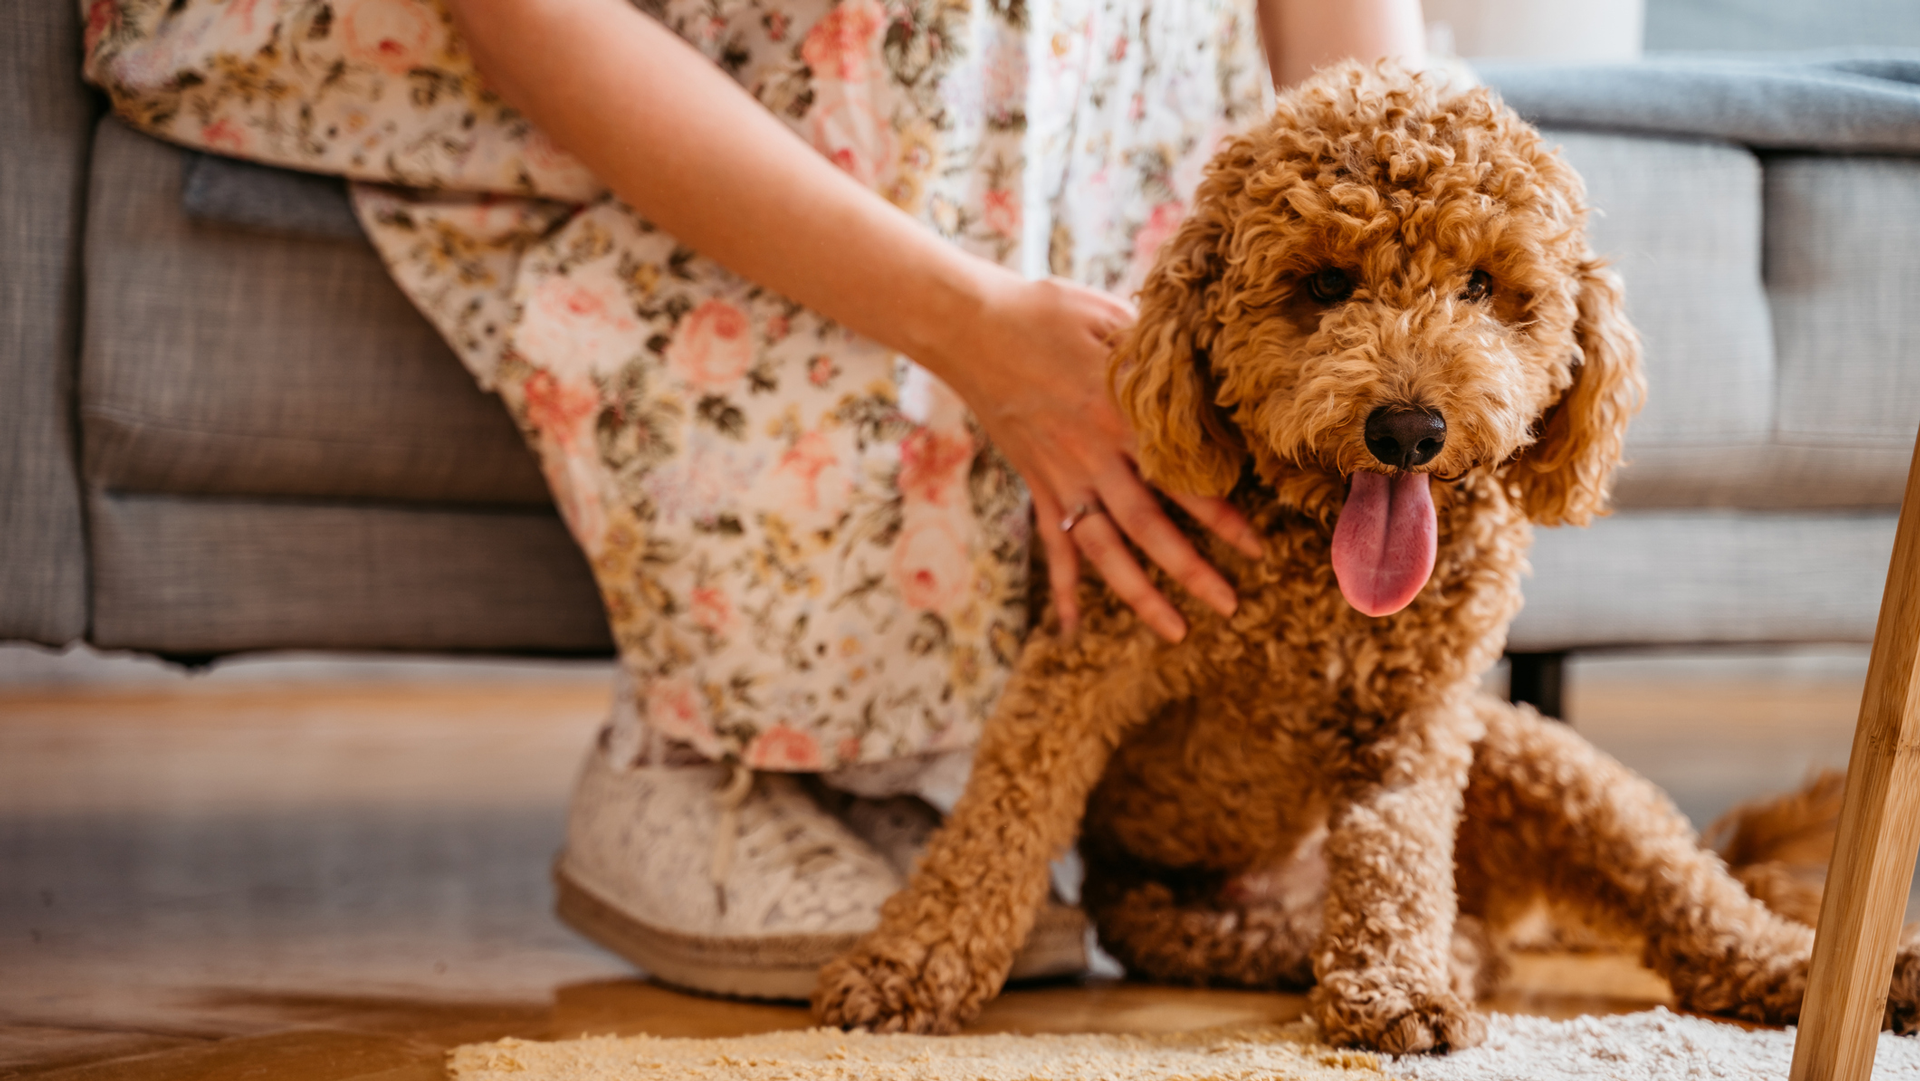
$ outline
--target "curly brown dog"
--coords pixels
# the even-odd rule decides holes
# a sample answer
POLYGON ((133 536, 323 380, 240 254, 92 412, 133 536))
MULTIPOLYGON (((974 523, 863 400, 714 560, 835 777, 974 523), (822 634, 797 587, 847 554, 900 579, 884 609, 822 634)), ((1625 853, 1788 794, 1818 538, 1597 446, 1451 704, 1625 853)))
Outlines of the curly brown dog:
POLYGON ((1533 525, 1583 524, 1600 509, 1643 383, 1619 285, 1588 248, 1582 183, 1537 133, 1483 90, 1457 93, 1394 69, 1344 65, 1284 96, 1267 125, 1230 143, 1211 165, 1190 217, 1164 249, 1141 294, 1141 318, 1115 352, 1114 392, 1139 435, 1141 473, 1166 489, 1230 495, 1265 538, 1266 556, 1251 561, 1187 522, 1187 530, 1243 598, 1230 619, 1183 599, 1189 635, 1169 645, 1100 586, 1082 583, 1083 629, 1069 639, 1051 622, 1035 633, 981 743, 967 793, 873 933, 823 971, 813 1005, 824 1022, 886 1030, 952 1032, 998 991, 1047 891, 1047 864, 1079 836, 1088 867, 1085 900, 1105 945, 1135 972, 1166 980, 1266 986, 1315 982, 1311 1011, 1331 1043, 1405 1052, 1472 1046, 1485 1029, 1472 1004, 1482 922, 1494 926, 1544 897, 1561 909, 1644 935, 1646 958, 1687 1008, 1780 1023, 1796 1018, 1813 933, 1752 899, 1659 791, 1558 725, 1478 691, 1518 609, 1533 525), (1304 844, 1324 847, 1324 903, 1302 906, 1265 887, 1304 844))

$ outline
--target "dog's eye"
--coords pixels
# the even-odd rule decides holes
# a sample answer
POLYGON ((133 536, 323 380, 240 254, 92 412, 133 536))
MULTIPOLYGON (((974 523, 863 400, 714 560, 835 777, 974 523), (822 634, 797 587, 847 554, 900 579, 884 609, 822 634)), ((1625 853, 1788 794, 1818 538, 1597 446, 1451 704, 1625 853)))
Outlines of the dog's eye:
POLYGON ((1327 267, 1318 271, 1306 279, 1306 287, 1310 297, 1323 304, 1333 304, 1347 299, 1354 290, 1354 285, 1345 271, 1335 267, 1327 267))
POLYGON ((1493 287, 1493 282, 1491 276, 1483 270, 1474 270, 1471 275, 1465 289, 1461 295, 1461 299, 1470 302, 1477 302, 1488 298, 1491 294, 1493 287))

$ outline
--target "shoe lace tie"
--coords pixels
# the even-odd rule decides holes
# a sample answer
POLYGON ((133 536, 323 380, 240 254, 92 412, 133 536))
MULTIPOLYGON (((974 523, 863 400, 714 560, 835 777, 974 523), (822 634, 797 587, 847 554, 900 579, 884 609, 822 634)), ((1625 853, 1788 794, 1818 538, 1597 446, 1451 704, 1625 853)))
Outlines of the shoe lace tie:
POLYGON ((727 909, 726 882, 733 862, 739 829, 739 810, 752 790, 754 779, 753 771, 736 759, 732 764, 732 772, 726 784, 716 791, 715 799, 720 811, 720 819, 714 837, 714 846, 710 868, 710 878, 714 887, 718 911, 725 916, 727 909))

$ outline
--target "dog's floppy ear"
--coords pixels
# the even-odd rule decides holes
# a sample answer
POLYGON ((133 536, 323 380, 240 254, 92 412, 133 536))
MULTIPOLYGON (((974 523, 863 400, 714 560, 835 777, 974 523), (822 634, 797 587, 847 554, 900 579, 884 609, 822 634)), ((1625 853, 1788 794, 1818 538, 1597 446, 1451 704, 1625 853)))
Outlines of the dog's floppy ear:
POLYGON ((1586 525, 1595 514, 1604 513, 1614 470, 1620 461, 1627 423, 1644 401, 1645 383, 1640 366, 1640 342, 1626 316, 1620 279, 1591 256, 1579 265, 1576 336, 1580 356, 1572 385, 1549 412, 1542 435, 1518 460, 1516 472, 1528 518, 1540 525, 1586 525))
POLYGON ((1196 197, 1194 209, 1162 248, 1138 295, 1140 320, 1121 339, 1110 361, 1109 378, 1116 402, 1138 438, 1138 464, 1144 478, 1163 489, 1196 495, 1223 496, 1235 485, 1246 450, 1216 403, 1208 353, 1219 324, 1213 309, 1225 263, 1221 250, 1226 218, 1218 202, 1225 170, 1217 164, 1196 197))

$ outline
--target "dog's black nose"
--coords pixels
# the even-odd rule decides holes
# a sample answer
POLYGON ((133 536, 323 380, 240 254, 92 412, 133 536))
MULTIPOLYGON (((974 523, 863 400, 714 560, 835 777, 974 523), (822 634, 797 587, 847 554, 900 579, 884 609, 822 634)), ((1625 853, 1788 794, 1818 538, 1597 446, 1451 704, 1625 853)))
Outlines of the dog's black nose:
POLYGON ((1375 410, 1367 419, 1364 431, 1365 442, 1369 450, 1381 463, 1400 469, 1410 469, 1424 464, 1436 457, 1444 446, 1447 428, 1443 417, 1433 409, 1384 406, 1375 410))

